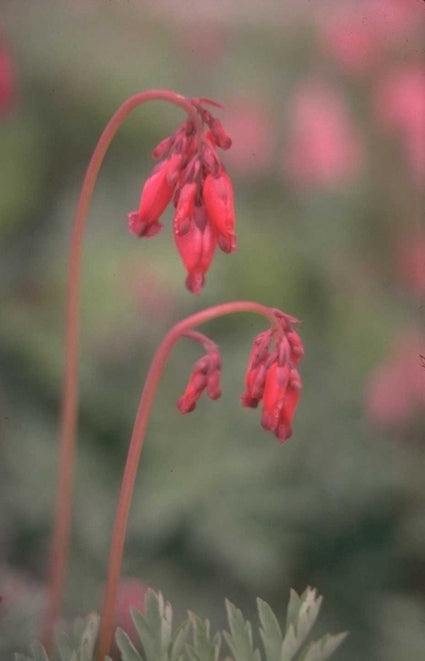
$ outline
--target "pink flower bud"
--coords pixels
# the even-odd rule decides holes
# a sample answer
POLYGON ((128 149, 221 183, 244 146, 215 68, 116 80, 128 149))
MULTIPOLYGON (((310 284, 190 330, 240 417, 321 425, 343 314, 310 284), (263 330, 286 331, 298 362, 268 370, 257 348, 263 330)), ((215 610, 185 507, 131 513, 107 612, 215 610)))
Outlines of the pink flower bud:
POLYGON ((245 377, 245 384, 246 390, 241 396, 241 402, 244 407, 256 408, 263 396, 266 373, 266 367, 265 363, 269 356, 269 346, 272 334, 270 330, 258 334, 255 338, 251 352, 245 377))
POLYGON ((174 219, 174 232, 181 236, 188 232, 190 227, 190 219, 194 209, 197 186, 195 182, 187 183, 180 189, 178 199, 176 213, 174 219))
POLYGON ((232 144, 232 140, 228 134, 225 131, 220 120, 216 118, 214 118, 209 122, 209 126, 212 134, 218 147, 223 148, 221 149, 226 150, 230 148, 232 144))
POLYGON ((263 405, 261 423, 264 428, 273 432, 281 442, 289 438, 292 432, 291 424, 299 397, 301 386, 301 380, 296 367, 303 352, 302 343, 297 333, 293 330, 292 325, 297 320, 284 314, 278 310, 273 311, 284 335, 274 328, 259 334, 255 339, 249 360, 245 380, 246 389, 240 398, 243 406, 255 408, 262 399, 263 405), (275 347, 271 346, 273 339, 275 347))
POLYGON ((171 137, 167 137, 160 142, 152 151, 152 157, 155 159, 161 159, 165 157, 169 151, 173 143, 173 139, 171 137))
POLYGON ((190 223, 189 229, 183 235, 179 233, 178 228, 174 224, 174 236, 177 247, 187 271, 186 285, 189 290, 196 294, 200 293, 204 284, 205 279, 205 275, 211 263, 217 244, 217 236, 213 227, 206 221, 203 230, 199 229, 199 224, 196 219, 198 215, 202 215, 205 213, 202 207, 195 207, 190 223))
POLYGON ((273 432, 278 438, 282 442, 288 439, 292 433, 291 423, 294 415, 296 406, 298 402, 300 389, 299 387, 293 387, 288 366, 284 367, 280 367, 276 362, 269 369, 266 378, 263 400, 263 409, 261 423, 264 428, 273 432))
POLYGON ((215 371, 208 377, 207 388, 207 394, 211 400, 215 400, 220 397, 222 393, 220 385, 220 376, 221 376, 219 371, 215 371))
POLYGON ((128 213, 129 227, 130 232, 140 237, 142 236, 147 237, 152 236, 159 232, 162 227, 158 220, 172 198, 176 182, 170 183, 175 176, 177 165, 176 157, 172 156, 171 158, 158 164, 146 182, 142 190, 139 206, 139 210, 128 213))
POLYGON ((206 212, 209 219, 217 231, 219 236, 219 244, 221 249, 226 252, 233 252, 236 248, 236 238, 234 233, 235 221, 235 217, 233 197, 233 190, 231 181, 227 174, 222 170, 218 177, 208 174, 204 182, 202 192, 206 212))
POLYGON ((177 406, 180 412, 184 414, 192 411, 196 408, 196 404, 202 393, 205 389, 208 396, 214 400, 221 396, 220 382, 221 360, 217 348, 210 351, 196 362, 194 367, 184 394, 177 400, 177 406))

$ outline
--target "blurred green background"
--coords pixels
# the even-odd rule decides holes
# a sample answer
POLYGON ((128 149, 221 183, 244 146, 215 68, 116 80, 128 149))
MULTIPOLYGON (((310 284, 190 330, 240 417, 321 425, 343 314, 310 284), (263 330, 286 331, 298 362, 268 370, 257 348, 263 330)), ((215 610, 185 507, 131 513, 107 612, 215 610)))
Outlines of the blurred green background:
POLYGON ((153 166, 149 151, 184 119, 180 110, 156 102, 136 110, 119 131, 101 171, 88 221, 83 267, 81 401, 76 494, 70 568, 64 611, 66 619, 99 608, 120 477, 143 379, 156 346, 173 323, 204 306, 235 299, 253 299, 280 308, 301 319, 305 354, 300 370, 304 386, 291 440, 282 447, 260 427, 260 412, 241 408, 238 398, 252 338, 265 327, 259 319, 243 314, 212 323, 203 329, 223 348, 223 398, 201 401, 193 414, 181 417, 175 406, 200 350, 183 340, 168 363, 150 424, 129 526, 123 575, 162 590, 181 615, 187 608, 223 627, 225 596, 252 615, 258 594, 282 614, 290 587, 316 586, 325 596, 323 627, 333 631, 348 629, 352 634, 335 658, 347 660, 422 661, 425 653, 425 374, 419 353, 425 353, 425 309, 424 146, 418 120, 422 71, 425 7, 421 0, 291 2, 131 0, 2 0, 0 38, 13 72, 13 99, 0 118, 0 595, 0 658, 25 649, 37 630, 42 603, 53 511, 63 359, 64 305, 71 223, 83 174, 100 132, 118 105, 128 96, 143 88, 171 88, 185 95, 212 97, 226 106, 218 114, 234 139, 234 147, 222 157, 234 182, 239 250, 233 255, 217 254, 200 298, 184 290, 184 271, 172 241, 170 210, 165 215, 165 230, 153 241, 138 240, 127 232, 126 213, 137 207, 141 186, 153 166))

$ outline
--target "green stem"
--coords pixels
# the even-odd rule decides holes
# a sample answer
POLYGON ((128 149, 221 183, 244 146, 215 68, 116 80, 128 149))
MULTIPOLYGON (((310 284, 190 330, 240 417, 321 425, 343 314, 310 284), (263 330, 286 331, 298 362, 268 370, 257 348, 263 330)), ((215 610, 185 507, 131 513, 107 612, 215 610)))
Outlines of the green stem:
POLYGON ((56 508, 50 560, 46 608, 41 637, 47 651, 51 651, 54 627, 61 606, 68 552, 72 513, 74 460, 78 409, 78 365, 79 303, 82 245, 87 215, 97 177, 105 155, 118 129, 131 111, 146 101, 161 100, 170 102, 182 108, 194 122, 199 132, 202 127, 201 118, 190 100, 169 90, 148 90, 134 95, 125 101, 109 121, 99 139, 88 166, 82 186, 73 226, 70 253, 66 321, 66 351, 61 420, 60 447, 56 508))
POLYGON ((194 327, 221 316, 242 312, 252 312, 266 317, 280 334, 282 330, 272 310, 264 305, 249 301, 236 301, 215 306, 191 315, 173 327, 165 337, 156 352, 147 375, 136 416, 124 470, 110 549, 109 563, 96 661, 103 661, 111 646, 115 616, 116 599, 120 577, 123 552, 127 525, 131 502, 146 430, 157 387, 165 364, 174 346, 179 339, 194 327))

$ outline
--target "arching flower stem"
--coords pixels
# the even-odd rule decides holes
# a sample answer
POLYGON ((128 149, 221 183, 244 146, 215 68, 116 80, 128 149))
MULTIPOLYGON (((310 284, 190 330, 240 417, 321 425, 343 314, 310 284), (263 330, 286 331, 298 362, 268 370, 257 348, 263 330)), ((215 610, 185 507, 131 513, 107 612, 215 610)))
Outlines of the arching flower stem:
POLYGON ((138 93, 127 99, 113 115, 101 135, 89 163, 82 186, 74 221, 71 241, 66 315, 65 364, 60 433, 60 449, 56 506, 49 572, 46 609, 41 637, 48 654, 52 648, 53 630, 61 605, 67 561, 72 511, 74 461, 78 408, 78 368, 79 306, 82 244, 87 215, 97 177, 105 155, 118 129, 132 110, 147 101, 161 100, 170 102, 182 108, 193 122, 199 135, 202 130, 202 120, 197 109, 190 100, 172 91, 160 89, 153 89, 138 93))
POLYGON ((174 346, 181 337, 186 336, 201 340, 200 334, 192 333, 192 329, 199 325, 221 316, 242 312, 252 312, 265 317, 280 336, 283 332, 273 309, 255 302, 247 301, 235 301, 214 306, 191 315, 174 326, 165 337, 156 352, 148 372, 137 411, 123 475, 112 538, 109 561, 97 655, 97 661, 102 661, 108 652, 112 641, 116 599, 120 577, 122 560, 128 518, 146 430, 155 395, 164 366, 174 346))
POLYGON ((189 339, 191 339, 199 343, 202 348, 207 352, 211 350, 217 346, 209 337, 204 334, 197 331, 189 330, 184 333, 183 336, 189 339))

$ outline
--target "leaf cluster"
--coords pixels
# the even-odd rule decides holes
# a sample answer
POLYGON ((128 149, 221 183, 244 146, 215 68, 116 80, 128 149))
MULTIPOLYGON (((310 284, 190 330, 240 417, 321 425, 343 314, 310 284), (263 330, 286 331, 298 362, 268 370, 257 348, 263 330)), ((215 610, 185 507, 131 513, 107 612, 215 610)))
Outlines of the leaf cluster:
MULTIPOLYGON (((228 631, 211 635, 209 622, 189 612, 186 620, 174 631, 172 608, 159 592, 149 591, 144 614, 134 609, 132 615, 140 645, 132 641, 126 632, 119 628, 116 633, 116 642, 120 652, 122 661, 218 661, 222 658, 222 643, 224 639, 230 653, 224 661, 324 661, 329 658, 345 638, 346 633, 329 634, 308 643, 309 635, 320 611, 322 597, 317 595, 316 590, 309 587, 300 595, 291 589, 285 626, 283 631, 272 609, 265 601, 258 599, 257 605, 260 624, 259 633, 262 642, 263 653, 256 647, 251 623, 245 619, 241 611, 230 602, 226 600, 228 631)), ((72 637, 62 632, 57 635, 57 645, 60 661, 93 661, 99 624, 99 616, 91 613, 85 622, 77 620, 72 637)), ((35 641, 31 648, 31 655, 15 654, 15 661, 49 661, 47 654, 39 643, 35 641)), ((107 656, 106 661, 112 660, 107 656)))

